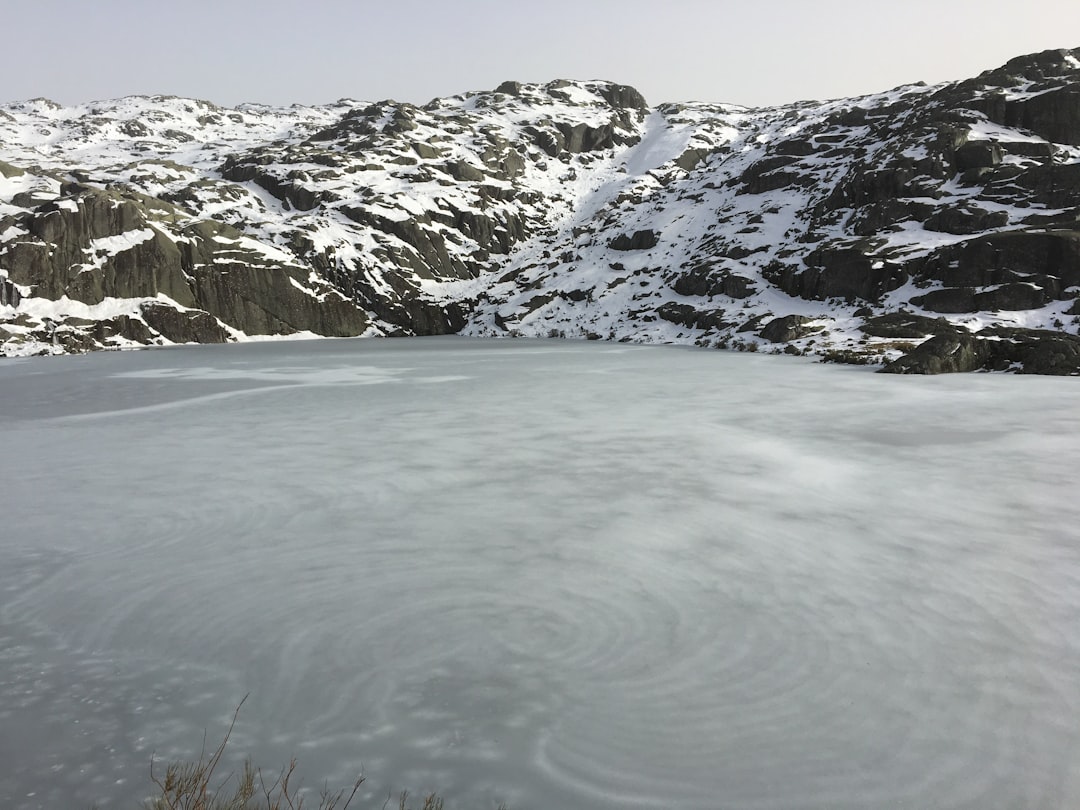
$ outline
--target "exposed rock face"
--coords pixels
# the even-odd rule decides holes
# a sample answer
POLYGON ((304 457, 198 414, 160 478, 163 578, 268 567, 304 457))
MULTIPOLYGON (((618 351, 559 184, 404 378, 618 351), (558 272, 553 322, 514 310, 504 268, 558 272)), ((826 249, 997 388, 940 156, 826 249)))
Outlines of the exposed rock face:
POLYGON ((658 235, 652 230, 644 229, 646 230, 640 230, 631 235, 622 234, 612 239, 608 246, 613 250, 620 251, 648 250, 658 245, 658 235))
POLYGON ((12 225, 27 232, 23 238, 0 246, 0 265, 9 268, 9 276, 14 283, 32 287, 37 295, 52 299, 63 297, 94 305, 108 298, 151 298, 160 292, 186 307, 196 303, 180 265, 178 245, 153 226, 151 217, 165 219, 171 215, 171 206, 133 192, 120 193, 70 184, 61 188, 60 198, 13 217, 12 225))
POLYGON ((752 110, 725 105, 671 104, 652 109, 635 89, 606 82, 503 83, 494 90, 435 100, 423 107, 391 101, 277 109, 247 105, 230 111, 201 101, 163 97, 131 98, 72 109, 39 100, 2 106, 0 126, 0 353, 27 353, 57 343, 68 350, 164 342, 216 342, 263 334, 378 335, 441 334, 567 336, 639 341, 674 341, 859 357, 897 371, 1012 370, 1057 373, 1070 367, 1080 310, 1080 50, 1026 55, 970 80, 934 86, 913 85, 862 98, 752 110), (60 319, 54 330, 42 321, 44 311, 60 319))
POLYGON ((975 335, 963 333, 940 334, 923 343, 910 353, 886 365, 883 370, 887 373, 910 374, 931 374, 982 370, 991 371, 1013 370, 1020 373, 1065 376, 1080 375, 1080 339, 1075 335, 1036 330, 992 328, 983 330, 975 335))
POLYGON ((173 343, 220 343, 228 341, 229 335, 218 320, 207 312, 196 310, 185 311, 159 302, 148 301, 140 305, 140 312, 144 321, 149 328, 173 343))
POLYGON ((887 314, 869 318, 858 328, 865 334, 877 337, 897 339, 915 339, 938 335, 956 334, 960 330, 942 318, 934 318, 904 312, 887 314))
POLYGON ((787 265, 770 278, 788 294, 812 300, 839 298, 851 303, 858 300, 873 302, 879 301, 884 294, 902 285, 908 278, 904 270, 873 259, 857 248, 841 248, 837 249, 821 249, 810 252, 803 261, 809 268, 802 270, 787 265))
POLYGON ((888 373, 907 374, 932 374, 973 371, 984 368, 990 355, 988 342, 979 339, 972 335, 955 332, 936 335, 923 343, 912 352, 886 365, 883 370, 888 373))
POLYGON ((721 295, 740 300, 748 297, 756 291, 751 279, 735 274, 728 270, 707 266, 701 266, 693 269, 677 277, 673 286, 674 291, 680 295, 710 297, 721 295))
POLYGON ((760 336, 769 342, 778 343, 787 343, 820 330, 820 326, 815 328, 806 326, 813 320, 804 316, 788 315, 769 321, 761 331, 760 336))

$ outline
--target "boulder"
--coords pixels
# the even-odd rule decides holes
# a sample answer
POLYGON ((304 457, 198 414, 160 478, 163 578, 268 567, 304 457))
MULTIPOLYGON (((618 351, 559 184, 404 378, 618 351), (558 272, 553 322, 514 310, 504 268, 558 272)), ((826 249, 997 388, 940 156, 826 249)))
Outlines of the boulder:
POLYGON ((931 318, 905 312, 897 312, 867 318, 859 328, 863 333, 875 337, 897 339, 918 339, 931 335, 950 334, 958 332, 957 328, 942 318, 931 318))
POLYGON ((978 333, 980 337, 998 338, 989 342, 993 360, 992 366, 999 369, 1012 368, 1019 373, 1062 376, 1080 376, 1080 337, 1071 334, 1042 330, 997 327, 984 329, 978 333))
POLYGON ((661 318, 675 324, 702 330, 723 329, 735 325, 725 319, 725 311, 721 309, 706 310, 702 311, 691 305, 675 302, 667 302, 656 309, 656 314, 661 318))
POLYGON ((630 86, 610 83, 605 83, 598 88, 598 93, 614 108, 632 110, 645 113, 649 110, 649 106, 641 92, 630 86))
POLYGON ((673 286, 674 291, 680 295, 710 297, 722 295, 737 299, 744 299, 756 292, 753 280, 724 269, 717 269, 706 266, 698 266, 676 277, 673 286))
POLYGON ((19 177, 25 175, 25 170, 2 161, 0 161, 0 177, 7 178, 19 177))
POLYGON ((628 251, 647 250, 655 247, 659 241, 659 235, 651 229, 644 229, 635 232, 631 235, 621 234, 609 242, 609 248, 618 251, 628 251))
POLYGON ((983 368, 990 355, 988 341, 981 340, 970 334, 957 332, 937 335, 925 341, 909 353, 887 364, 880 370, 885 373, 902 374, 932 374, 974 371, 983 368))
POLYGON ((759 336, 773 343, 786 343, 806 336, 822 330, 823 326, 811 327, 807 325, 815 319, 797 315, 788 315, 772 319, 766 324, 759 334, 759 336))

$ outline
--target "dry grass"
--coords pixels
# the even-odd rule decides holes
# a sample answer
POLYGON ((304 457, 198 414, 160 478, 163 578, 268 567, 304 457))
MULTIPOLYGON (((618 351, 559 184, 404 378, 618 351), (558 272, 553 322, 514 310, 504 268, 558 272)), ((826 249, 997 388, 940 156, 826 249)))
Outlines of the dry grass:
MULTIPOLYGON (((145 801, 145 810, 306 810, 347 810, 366 779, 361 775, 350 788, 335 791, 325 788, 315 797, 318 803, 307 803, 308 795, 303 791, 297 773, 297 763, 294 758, 271 778, 249 761, 245 762, 241 772, 221 777, 219 773, 222 759, 246 696, 236 710, 226 733, 218 746, 208 755, 205 749, 196 762, 171 762, 161 774, 152 757, 150 767, 150 778, 155 788, 154 795, 145 801)), ((424 797, 416 810, 443 810, 443 800, 434 793, 424 797)), ((396 810, 415 810, 408 804, 409 792, 401 792, 396 810)), ((379 810, 386 810, 392 799, 389 795, 379 810)), ((507 810, 503 804, 499 810, 507 810)))

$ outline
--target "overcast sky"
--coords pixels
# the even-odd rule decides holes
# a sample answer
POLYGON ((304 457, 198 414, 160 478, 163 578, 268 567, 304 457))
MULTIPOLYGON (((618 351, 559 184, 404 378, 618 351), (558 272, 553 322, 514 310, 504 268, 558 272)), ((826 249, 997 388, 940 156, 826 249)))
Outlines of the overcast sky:
POLYGON ((362 100, 394 99, 422 103, 434 97, 495 87, 505 79, 546 81, 557 78, 609 79, 637 87, 650 102, 699 100, 758 105, 856 95, 911 82, 967 78, 1021 54, 1051 48, 1080 47, 1080 0, 741 0, 377 0, 0 0, 4 38, 0 102, 44 96, 66 104, 137 94, 171 94, 202 98, 229 106, 245 101, 315 104, 347 97, 362 100))

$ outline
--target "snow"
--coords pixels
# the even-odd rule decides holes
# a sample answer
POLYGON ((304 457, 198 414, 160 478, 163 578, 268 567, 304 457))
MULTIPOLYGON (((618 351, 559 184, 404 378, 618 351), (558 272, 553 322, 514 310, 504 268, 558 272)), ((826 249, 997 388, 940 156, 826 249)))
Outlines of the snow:
POLYGON ((0 475, 5 483, 4 531, 0 536, 0 723, 12 740, 0 778, 0 805, 24 808, 134 805, 143 797, 148 757, 197 756, 204 739, 217 740, 240 698, 250 693, 233 736, 233 753, 273 767, 296 754, 308 785, 347 784, 361 767, 368 779, 361 805, 379 806, 389 790, 441 790, 453 807, 686 808, 1070 807, 1080 805, 1080 729, 1064 719, 1080 713, 1080 557, 1071 530, 1080 517, 1073 493, 1080 437, 1073 382, 992 375, 903 380, 786 358, 582 342, 445 340, 274 342, 0 363, 0 475))
POLYGON ((87 252, 98 257, 112 256, 130 249, 154 238, 155 233, 152 228, 144 228, 123 233, 115 236, 99 238, 91 241, 91 246, 87 252))
POLYGON ((629 149, 624 159, 626 170, 630 175, 641 175, 677 158, 687 149, 693 131, 688 127, 669 127, 662 113, 652 111, 644 127, 645 133, 638 145, 629 149))
POLYGON ((27 232, 23 229, 16 225, 9 225, 4 231, 0 232, 0 243, 11 241, 15 238, 22 235, 26 235, 27 232))
POLYGON ((69 316, 89 320, 106 320, 121 315, 134 315, 138 313, 138 305, 143 299, 128 299, 108 298, 98 304, 87 304, 69 299, 65 296, 57 300, 50 300, 37 297, 24 298, 20 303, 18 311, 38 320, 48 317, 56 321, 60 321, 69 316))
MULTIPOLYGON (((812 244, 856 244, 846 211, 812 222, 813 213, 857 160, 869 167, 903 156, 916 161, 938 156, 921 141, 881 139, 884 129, 899 133, 907 113, 873 114, 885 106, 915 105, 940 87, 904 86, 869 96, 753 110, 718 104, 665 105, 650 112, 614 111, 602 100, 602 82, 523 84, 519 96, 472 92, 420 108, 383 101, 369 121, 363 153, 352 140, 306 141, 365 103, 348 101, 320 107, 245 105, 232 111, 190 98, 137 97, 66 107, 38 102, 2 106, 11 119, 0 118, 0 159, 64 172, 77 165, 93 166, 92 183, 182 200, 193 213, 154 217, 154 229, 179 243, 191 222, 213 217, 245 233, 235 252, 219 251, 214 261, 222 267, 238 259, 288 266, 315 298, 325 295, 311 255, 298 255, 297 236, 385 298, 389 307, 414 290, 438 302, 467 295, 480 301, 464 331, 472 335, 505 334, 495 316, 515 316, 505 327, 515 335, 598 334, 618 340, 714 344, 744 333, 683 327, 656 319, 655 310, 666 302, 689 303, 703 310, 724 309, 733 323, 792 314, 835 317, 829 335, 815 338, 816 351, 862 338, 849 305, 792 299, 765 280, 774 261, 797 271, 812 244), (805 182, 753 193, 739 179, 777 143, 795 137, 805 140, 813 153, 791 156, 791 167, 805 182), (547 154, 536 145, 558 125, 607 125, 616 120, 616 148, 583 154, 547 154), (675 277, 698 266, 747 278, 754 290, 746 299, 682 297, 672 291, 675 277), (428 266, 420 251, 390 232, 356 223, 374 218, 386 223, 411 223, 443 245, 452 263, 478 275, 465 281, 428 266), (229 156, 248 160, 273 183, 305 188, 324 201, 308 211, 295 210, 254 181, 226 182, 219 171, 229 156), (452 225, 458 215, 490 216, 495 234, 505 234, 511 217, 527 234, 505 254, 494 250, 478 265, 479 244, 452 225), (525 164, 514 179, 450 184, 447 166, 459 160, 485 172, 512 153, 525 164), (608 248, 615 235, 654 230, 661 242, 651 251, 623 253, 608 248), (870 111, 874 126, 824 126, 830 117, 859 106, 870 111), (689 149, 701 150, 708 158, 688 172, 673 163, 689 149), (383 131, 400 114, 415 126, 403 137, 383 131), (439 152, 436 158, 424 159, 413 146, 426 142, 439 152), (530 303, 545 294, 554 298, 542 308, 530 303), (593 294, 578 302, 568 297, 588 288, 593 294), (147 129, 140 135, 124 134, 134 123, 147 129)), ((913 221, 875 237, 876 263, 912 258, 971 237, 931 232, 913 221)), ((914 202, 943 207, 973 201, 985 210, 1009 214, 1004 230, 1019 228, 1038 210, 982 199, 980 189, 954 180, 937 181, 914 202)), ((6 202, 19 192, 42 190, 42 200, 60 194, 57 180, 27 176, 0 181, 0 215, 22 210, 6 202)), ((1039 141, 1028 132, 992 124, 970 111, 970 138, 1010 143, 1039 141)), ((122 235, 92 247, 96 254, 125 249, 122 235)), ((1080 149, 1055 145, 1056 160, 1080 160, 1080 149)), ((1006 162, 1027 165, 1033 160, 1009 155, 1006 162)), ((8 227, 2 239, 18 238, 22 232, 8 227)), ((374 319, 377 333, 396 328, 374 319)), ((894 293, 888 304, 905 305, 894 293)))
POLYGON ((981 121, 970 125, 969 132, 969 140, 990 140, 1005 143, 1047 143, 1046 139, 1012 128, 1003 126, 987 121, 981 121))

